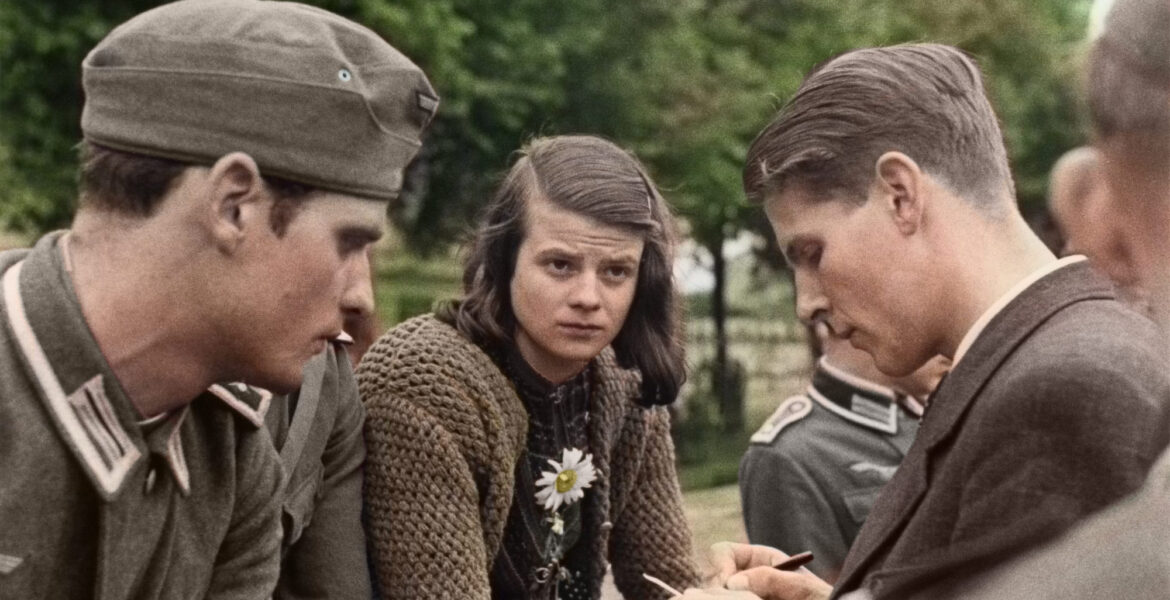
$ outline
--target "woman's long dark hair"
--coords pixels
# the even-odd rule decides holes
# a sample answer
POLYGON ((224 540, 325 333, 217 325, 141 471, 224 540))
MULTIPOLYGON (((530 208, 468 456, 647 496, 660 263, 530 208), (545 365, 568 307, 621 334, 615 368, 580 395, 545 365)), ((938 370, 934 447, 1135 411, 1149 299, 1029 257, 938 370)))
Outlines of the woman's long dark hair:
POLYGON ((516 322, 511 303, 510 287, 519 248, 525 236, 525 210, 528 201, 535 196, 602 224, 636 233, 645 241, 634 297, 626 321, 612 344, 620 365, 642 372, 642 405, 670 404, 685 380, 679 299, 672 272, 677 233, 673 214, 640 163, 631 155, 611 142, 592 136, 561 136, 532 140, 522 150, 485 211, 464 263, 464 298, 439 308, 437 317, 454 325, 465 336, 483 347, 513 344, 516 322))

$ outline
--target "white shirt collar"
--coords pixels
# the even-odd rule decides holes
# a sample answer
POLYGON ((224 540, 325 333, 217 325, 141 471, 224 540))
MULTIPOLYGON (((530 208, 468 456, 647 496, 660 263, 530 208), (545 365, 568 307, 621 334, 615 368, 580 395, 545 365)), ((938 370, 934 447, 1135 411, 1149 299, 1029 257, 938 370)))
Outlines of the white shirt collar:
POLYGON ((957 366, 963 357, 991 320, 1013 300, 1028 288, 1042 278, 1051 273, 1066 266, 1088 260, 1084 255, 1072 255, 1048 263, 1018 282, 986 310, 974 323, 962 339, 955 352, 952 362, 952 370, 957 366))

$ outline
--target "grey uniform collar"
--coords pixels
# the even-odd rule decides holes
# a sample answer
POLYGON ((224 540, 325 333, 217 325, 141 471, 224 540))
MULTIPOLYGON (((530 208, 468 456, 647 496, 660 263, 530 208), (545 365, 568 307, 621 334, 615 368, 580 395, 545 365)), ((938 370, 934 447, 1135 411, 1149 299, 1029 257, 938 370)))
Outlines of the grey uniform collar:
POLYGON ((897 434, 899 405, 902 401, 903 395, 892 389, 848 373, 831 365, 822 357, 818 362, 808 390, 809 397, 828 410, 849 421, 868 428, 891 434, 897 434))
MULTIPOLYGON (((4 260, 0 284, 6 329, 19 348, 19 356, 61 436, 99 494, 108 502, 118 496, 131 473, 153 453, 165 462, 183 494, 189 493, 189 477, 180 432, 190 406, 172 412, 163 422, 145 434, 137 424, 140 418, 105 360, 82 315, 57 242, 61 236, 60 232, 44 236, 24 258, 4 260)), ((260 427, 271 394, 251 387, 248 394, 230 392, 217 384, 207 391, 260 427)))

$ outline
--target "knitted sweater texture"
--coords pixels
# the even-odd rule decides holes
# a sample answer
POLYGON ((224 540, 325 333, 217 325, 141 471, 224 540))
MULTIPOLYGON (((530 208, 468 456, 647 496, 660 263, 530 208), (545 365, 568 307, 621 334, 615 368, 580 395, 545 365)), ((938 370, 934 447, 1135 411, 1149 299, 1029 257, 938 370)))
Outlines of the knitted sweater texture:
MULTIPOLYGON (((382 336, 369 350, 358 369, 359 389, 367 408, 365 432, 368 451, 365 492, 371 553, 378 587, 385 598, 490 599, 489 571, 499 549, 513 496, 515 468, 525 446, 529 418, 511 383, 482 350, 446 324, 427 314, 402 323, 382 336)), ((668 413, 662 407, 642 408, 634 402, 639 392, 640 374, 617 366, 612 350, 607 348, 596 361, 589 436, 599 477, 587 493, 598 495, 596 535, 577 543, 591 545, 597 574, 611 561, 615 583, 626 598, 668 598, 640 576, 644 573, 655 575, 680 590, 698 583, 698 576, 692 560, 691 540, 675 471, 668 413)))

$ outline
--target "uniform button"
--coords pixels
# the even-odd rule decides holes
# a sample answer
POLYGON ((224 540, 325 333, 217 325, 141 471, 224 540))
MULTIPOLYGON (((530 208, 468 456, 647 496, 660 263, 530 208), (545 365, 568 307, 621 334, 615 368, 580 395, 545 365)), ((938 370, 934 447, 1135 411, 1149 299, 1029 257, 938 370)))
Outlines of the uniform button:
POLYGON ((157 473, 156 469, 152 468, 148 471, 145 482, 145 493, 150 494, 154 489, 157 477, 157 473))
POLYGON ((612 530, 613 526, 612 522, 606 521, 600 525, 601 532, 607 532, 611 530, 612 530))

